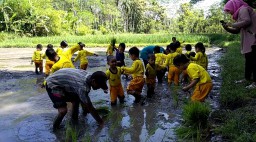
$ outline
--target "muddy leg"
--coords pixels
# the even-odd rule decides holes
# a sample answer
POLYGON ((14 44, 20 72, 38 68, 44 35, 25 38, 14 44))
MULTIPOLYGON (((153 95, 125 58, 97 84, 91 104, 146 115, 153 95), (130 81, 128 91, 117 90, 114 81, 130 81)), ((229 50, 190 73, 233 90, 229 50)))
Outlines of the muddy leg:
POLYGON ((83 111, 83 115, 87 116, 86 115, 90 112, 89 111, 85 104, 81 102, 82 109, 83 111))
POLYGON ((125 97, 123 96, 118 96, 119 100, 119 101, 122 105, 125 101, 124 100, 125 97))
POLYGON ((147 97, 150 98, 151 98, 154 93, 154 86, 150 84, 147 85, 148 88, 147 93, 147 97))
POLYGON ((117 100, 116 100, 112 102, 111 101, 111 106, 116 106, 117 104, 117 100))
POLYGON ((72 119, 74 120, 78 120, 79 106, 79 102, 77 101, 73 102, 72 103, 72 119))
POLYGON ((134 103, 139 103, 142 97, 141 96, 140 92, 134 91, 133 90, 129 90, 128 92, 127 90, 127 93, 135 97, 134 103))
POLYGON ((60 107, 62 108, 58 108, 58 114, 54 121, 53 125, 53 129, 58 129, 60 124, 62 121, 67 112, 67 107, 60 107))

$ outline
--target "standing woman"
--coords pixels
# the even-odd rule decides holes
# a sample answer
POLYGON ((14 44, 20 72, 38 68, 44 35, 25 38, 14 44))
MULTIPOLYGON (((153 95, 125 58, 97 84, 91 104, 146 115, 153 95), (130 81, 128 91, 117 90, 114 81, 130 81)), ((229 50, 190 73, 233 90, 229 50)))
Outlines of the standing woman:
POLYGON ((225 30, 231 33, 236 34, 240 33, 241 37, 241 53, 244 55, 245 59, 245 79, 240 80, 235 83, 240 83, 251 80, 251 75, 253 75, 253 80, 252 84, 246 87, 251 89, 256 88, 256 40, 255 36, 256 30, 256 14, 254 10, 246 3, 242 0, 230 0, 225 4, 224 9, 224 11, 232 15, 233 18, 236 22, 232 24, 227 23, 222 21, 222 25, 225 30))

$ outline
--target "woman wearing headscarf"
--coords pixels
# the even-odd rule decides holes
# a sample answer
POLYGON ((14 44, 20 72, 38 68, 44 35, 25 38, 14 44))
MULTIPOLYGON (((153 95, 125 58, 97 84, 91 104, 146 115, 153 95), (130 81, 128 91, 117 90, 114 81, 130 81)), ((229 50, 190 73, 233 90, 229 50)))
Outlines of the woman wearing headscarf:
POLYGON ((256 31, 256 14, 254 10, 246 3, 242 0, 230 0, 225 4, 224 9, 224 11, 232 15, 232 18, 236 21, 232 24, 230 24, 223 21, 222 24, 223 28, 227 31, 231 33, 236 34, 240 33, 241 37, 241 53, 244 55, 245 59, 245 79, 240 80, 235 82, 237 83, 241 83, 247 81, 251 81, 251 76, 253 76, 252 84, 245 87, 251 89, 256 87, 256 39, 255 35, 256 31))

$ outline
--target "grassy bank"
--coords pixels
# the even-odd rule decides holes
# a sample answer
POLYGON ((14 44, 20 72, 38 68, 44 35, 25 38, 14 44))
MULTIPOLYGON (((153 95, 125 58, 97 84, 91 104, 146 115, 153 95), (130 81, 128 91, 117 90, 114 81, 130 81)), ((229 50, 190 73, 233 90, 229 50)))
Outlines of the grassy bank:
POLYGON ((215 131, 223 137, 223 141, 234 141, 241 142, 239 141, 248 142, 255 142, 256 140, 256 90, 249 90, 244 87, 250 84, 249 82, 242 84, 235 84, 234 81, 239 80, 244 78, 244 58, 241 54, 239 49, 240 45, 239 42, 225 42, 225 44, 227 51, 223 58, 220 59, 219 62, 222 67, 222 71, 221 74, 223 81, 220 92, 221 98, 221 109, 213 113, 212 116, 213 123, 218 126, 215 131))
POLYGON ((117 43, 119 43, 123 42, 127 44, 127 46, 140 46, 138 47, 149 45, 158 45, 165 46, 170 43, 173 36, 177 37, 179 41, 187 43, 194 44, 200 41, 201 42, 205 43, 206 45, 210 45, 213 41, 217 41, 222 39, 229 40, 235 40, 233 39, 237 37, 236 36, 217 34, 126 34, 104 35, 94 35, 76 36, 72 35, 66 36, 62 36, 40 37, 21 37, 13 34, 9 34, 1 33, 0 36, 0 47, 35 47, 36 44, 40 43, 44 45, 45 46, 50 43, 54 45, 55 46, 59 46, 59 44, 62 40, 66 40, 70 45, 77 43, 81 41, 85 43, 89 47, 104 47, 108 45, 109 45, 110 41, 113 37, 117 39, 117 43))

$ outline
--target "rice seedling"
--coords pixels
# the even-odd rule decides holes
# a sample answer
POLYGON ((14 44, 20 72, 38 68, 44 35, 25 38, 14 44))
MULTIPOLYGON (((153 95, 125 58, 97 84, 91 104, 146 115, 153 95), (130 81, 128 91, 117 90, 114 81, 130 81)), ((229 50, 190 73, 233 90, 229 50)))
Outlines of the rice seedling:
POLYGON ((66 140, 66 142, 73 141, 77 141, 78 139, 78 133, 76 129, 69 125, 67 125, 66 134, 65 142, 66 140))
POLYGON ((195 139, 196 141, 200 141, 208 127, 208 118, 210 113, 210 109, 209 105, 204 103, 198 102, 190 102, 184 106, 183 111, 182 117, 184 121, 183 125, 180 127, 176 129, 176 132, 180 139, 195 139))

